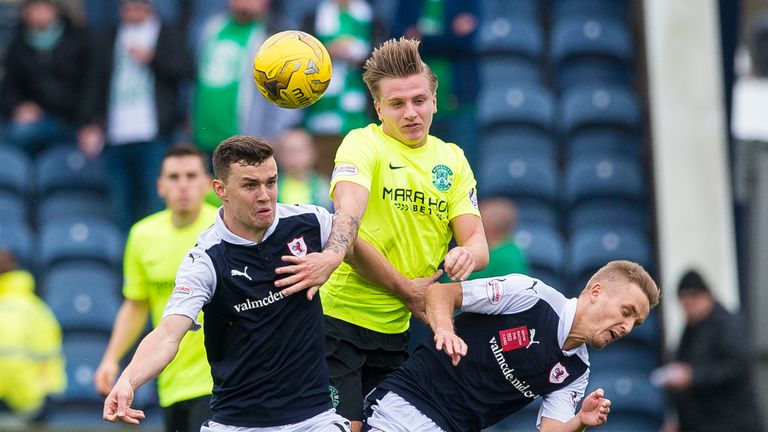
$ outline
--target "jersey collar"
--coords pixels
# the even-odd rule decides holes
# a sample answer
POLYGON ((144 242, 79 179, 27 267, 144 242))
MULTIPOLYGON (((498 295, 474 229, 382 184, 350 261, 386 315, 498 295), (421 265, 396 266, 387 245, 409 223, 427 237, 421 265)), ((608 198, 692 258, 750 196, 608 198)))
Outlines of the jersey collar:
MULTIPOLYGON (((231 232, 225 225, 222 217, 223 207, 220 207, 216 214, 216 218, 214 226, 217 233, 222 240, 232 244, 250 246, 256 245, 257 243, 239 236, 231 232)), ((262 239, 262 243, 274 232, 279 220, 279 212, 276 207, 276 214, 272 223, 265 233, 262 239)))
MULTIPOLYGON (((569 334, 574 321, 577 302, 577 298, 572 298, 566 300, 560 313, 561 318, 559 322, 558 333, 558 341, 560 348, 564 345, 569 334)), ((576 354, 581 347, 580 346, 567 351, 562 351, 569 356, 576 354)))

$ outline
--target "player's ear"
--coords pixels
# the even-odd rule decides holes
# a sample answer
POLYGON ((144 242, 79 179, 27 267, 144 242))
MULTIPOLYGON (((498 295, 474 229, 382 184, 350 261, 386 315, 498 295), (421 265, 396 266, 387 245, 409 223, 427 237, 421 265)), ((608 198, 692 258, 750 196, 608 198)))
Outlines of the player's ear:
POLYGON ((374 98, 373 103, 374 103, 374 107, 378 117, 379 121, 383 120, 382 119, 382 118, 380 110, 380 104, 378 100, 374 98))
POLYGON ((595 282, 588 288, 589 292, 590 300, 594 303, 603 292, 604 288, 602 284, 598 282, 595 282))
POLYGON ((223 182, 219 179, 214 179, 212 182, 212 186, 216 195, 223 201, 227 200, 226 199, 226 188, 223 182))

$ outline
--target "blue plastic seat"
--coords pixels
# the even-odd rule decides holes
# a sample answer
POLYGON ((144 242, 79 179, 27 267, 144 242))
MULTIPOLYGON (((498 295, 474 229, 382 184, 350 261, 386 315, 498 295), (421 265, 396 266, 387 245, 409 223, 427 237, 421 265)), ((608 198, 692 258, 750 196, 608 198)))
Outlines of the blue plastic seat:
POLYGON ((559 181, 559 173, 555 161, 546 157, 520 156, 509 154, 497 154, 495 155, 485 155, 481 160, 478 177, 479 181, 479 193, 481 197, 497 195, 503 195, 515 199, 534 199, 555 205, 558 201, 559 181))
POLYGON ((530 199, 519 197, 514 200, 517 207, 517 218, 519 226, 524 226, 530 224, 540 224, 555 227, 559 226, 560 222, 560 214, 559 209, 556 205, 536 199, 530 199))
POLYGON ((115 225, 98 219, 84 217, 50 221, 41 227, 39 239, 38 254, 39 263, 44 269, 62 261, 82 260, 102 263, 117 269, 121 264, 124 240, 123 235, 115 225))
POLYGON ((522 18, 534 20, 538 20, 542 7, 543 0, 479 0, 480 12, 480 17, 481 21, 486 21, 495 17, 522 18))
POLYGON ((73 401, 86 402, 91 401, 103 404, 103 398, 97 392, 94 386, 93 377, 107 346, 108 340, 108 335, 98 335, 89 333, 65 332, 62 347, 66 362, 67 386, 63 396, 63 401, 73 401))
POLYGON ((4 219, 27 220, 27 204, 25 198, 16 194, 4 190, 0 190, 0 218, 4 219))
POLYGON ((627 25, 619 20, 603 16, 580 17, 565 17, 555 22, 552 28, 550 43, 550 63, 554 66, 555 86, 561 91, 580 84, 603 82, 629 84, 632 70, 634 51, 631 37, 627 25))
POLYGON ((544 51, 544 36, 540 24, 535 20, 523 17, 494 16, 482 21, 479 27, 475 42, 477 52, 482 57, 495 56, 510 56, 528 61, 537 66, 541 64, 544 51))
POLYGON ((38 156, 35 162, 35 171, 37 194, 41 196, 55 191, 66 190, 85 190, 103 194, 106 198, 108 191, 108 181, 105 165, 101 158, 89 158, 75 148, 60 146, 49 149, 38 156))
POLYGON ((110 207, 101 194, 96 192, 79 190, 72 191, 60 191, 40 197, 37 207, 36 216, 38 226, 42 226, 46 225, 52 221, 63 219, 81 218, 96 219, 108 222, 114 221, 110 212, 110 207))
POLYGON ((479 97, 478 108, 478 120, 482 128, 487 131, 497 126, 517 125, 540 129, 544 132, 552 132, 555 124, 555 103, 554 98, 550 91, 539 85, 530 83, 508 83, 483 89, 479 97))
MULTIPOLYGON (((595 371, 612 370, 618 370, 648 374, 655 368, 659 366, 661 359, 656 351, 649 349, 647 345, 625 337, 625 339, 619 340, 600 350, 589 349, 590 368, 595 371)), ((637 332, 639 328, 632 331, 637 332)))
POLYGON ((524 57, 511 55, 500 55, 488 56, 478 57, 478 72, 479 86, 481 89, 493 88, 503 82, 514 83, 542 83, 542 72, 540 64, 524 57))
POLYGON ((641 203, 615 199, 598 199, 574 205, 567 210, 567 232, 572 233, 585 228, 597 226, 625 226, 644 233, 650 233, 649 216, 649 209, 641 203))
POLYGON ((608 423, 610 423, 614 413, 632 414, 644 416, 649 419, 654 419, 661 423, 664 415, 664 398, 663 391, 652 386, 649 381, 647 373, 614 369, 602 370, 592 369, 590 375, 590 381, 585 394, 587 395, 598 388, 604 388, 606 397, 611 400, 611 415, 608 423))
POLYGON ((115 272, 96 264, 80 263, 63 263, 53 268, 45 274, 43 282, 44 291, 43 298, 48 304, 55 315, 64 331, 100 331, 108 334, 111 330, 115 317, 120 306, 119 290, 121 281, 120 276, 115 272))
POLYGON ((562 94, 560 101, 560 116, 559 121, 560 131, 566 139, 575 139, 578 133, 591 132, 597 130, 616 130, 634 133, 638 136, 642 129, 642 117, 639 102, 629 87, 613 85, 585 85, 572 88, 562 94))
POLYGON ((33 261, 33 248, 34 236, 28 224, 22 219, 18 219, 10 217, 0 217, 0 247, 9 249, 25 268, 31 268, 33 261))
POLYGON ((629 9, 629 0, 553 0, 550 9, 550 17, 553 22, 559 21, 563 19, 577 17, 593 17, 595 16, 616 19, 621 21, 625 21, 628 15, 629 9))
POLYGON ((529 224, 520 224, 514 235, 515 243, 520 247, 527 259, 532 276, 540 279, 545 283, 558 290, 563 290, 562 283, 562 273, 565 261, 565 244, 562 237, 556 227, 542 224, 533 223, 529 224))
POLYGON ((526 158, 533 157, 541 157, 552 160, 557 160, 558 154, 558 147, 553 135, 536 127, 510 124, 504 126, 500 126, 481 134, 480 148, 478 152, 481 159, 492 159, 500 155, 513 155, 526 158))
POLYGON ((642 204, 647 196, 647 186, 643 169, 639 161, 621 156, 592 154, 572 159, 566 165, 564 175, 564 193, 565 203, 572 207, 592 199, 611 199, 622 200, 642 204))
POLYGON ((20 196, 26 196, 31 189, 30 184, 32 179, 31 172, 31 164, 27 156, 23 153, 15 148, 8 145, 0 144, 0 161, 2 161, 2 169, 0 169, 0 191, 4 190, 20 196))
POLYGON ((581 156, 593 154, 609 154, 627 157, 641 161, 643 160, 645 155, 643 143, 637 133, 628 131, 614 129, 613 127, 603 128, 599 126, 586 130, 582 130, 569 139, 565 141, 563 149, 566 160, 572 159, 581 156))

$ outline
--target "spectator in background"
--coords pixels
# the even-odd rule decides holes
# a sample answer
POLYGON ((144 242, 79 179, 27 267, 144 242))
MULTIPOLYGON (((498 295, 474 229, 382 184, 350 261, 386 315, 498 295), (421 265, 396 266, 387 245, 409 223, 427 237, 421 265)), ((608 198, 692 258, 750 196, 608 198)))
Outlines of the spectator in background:
POLYGON ((515 232, 517 224, 517 208, 511 199, 499 196, 483 199, 479 204, 479 208, 483 222, 486 237, 489 247, 489 265, 484 269, 473 273, 470 278, 474 279, 501 276, 512 273, 529 274, 528 263, 522 251, 514 242, 511 236, 515 232))
MULTIPOLYGON (((215 222, 216 208, 204 203, 203 199, 210 186, 210 178, 207 173, 207 159, 199 150, 190 146, 176 146, 166 152, 157 183, 158 194, 165 200, 167 208, 140 221, 133 226, 128 237, 124 259, 124 281, 123 292, 125 299, 116 319, 111 338, 94 379, 97 390, 104 396, 108 394, 118 373, 120 360, 136 342, 146 327, 147 317, 151 315, 153 327, 158 325, 173 290, 176 272, 182 260, 195 244, 200 234, 215 222)), ((207 360, 202 332, 192 332, 183 339, 176 357, 160 375, 157 382, 160 405, 164 408, 166 431, 198 431, 203 422, 210 418, 209 402, 213 385, 207 360)), ((196 320, 203 322, 202 314, 196 320)))
POLYGON ((66 377, 64 369, 64 361, 61 350, 62 338, 60 327, 53 314, 45 303, 34 294, 35 284, 32 275, 19 267, 13 253, 5 249, 0 249, 0 336, 0 400, 17 415, 29 421, 43 406, 47 395, 62 392, 66 385, 66 377))
POLYGON ((163 202, 156 194, 155 181, 164 154, 179 119, 178 106, 178 91, 183 81, 193 76, 194 65, 186 46, 183 34, 173 27, 163 24, 155 13, 152 0, 120 0, 120 25, 105 35, 97 37, 94 57, 89 74, 87 93, 83 101, 86 125, 79 131, 78 138, 81 150, 92 158, 104 152, 112 183, 111 191, 115 205, 115 214, 122 228, 126 230, 138 219, 162 208, 163 202))
POLYGON ((665 431, 717 431, 730 430, 763 432, 761 415, 756 403, 751 370, 750 344, 739 317, 729 312, 714 298, 708 285, 699 273, 693 270, 685 273, 678 284, 678 298, 685 314, 686 324, 674 361, 654 372, 652 380, 671 392, 677 411, 679 425, 666 425, 665 431))
POLYGON ((32 152, 53 141, 74 140, 80 102, 86 81, 82 69, 89 60, 89 53, 86 35, 68 19, 54 0, 26 0, 22 7, 22 21, 8 49, 5 61, 6 73, 2 88, 2 112, 9 120, 7 139, 28 151, 32 152))
POLYGON ((327 47, 333 61, 333 73, 330 84, 322 98, 306 109, 304 123, 310 133, 316 136, 323 158, 330 164, 342 137, 351 130, 366 126, 370 121, 370 107, 366 88, 361 76, 361 67, 371 50, 373 44, 384 39, 382 23, 374 15, 369 2, 365 0, 324 0, 304 19, 303 28, 315 36, 327 47))
POLYGON ((301 118, 301 111, 284 109, 275 106, 261 96, 253 81, 252 71, 253 65, 252 60, 264 40, 276 30, 268 16, 270 0, 229 0, 229 11, 213 16, 206 22, 201 38, 201 52, 199 58, 193 106, 193 117, 192 140, 197 147, 210 154, 223 139, 239 134, 263 137, 268 141, 275 142, 284 130, 298 123, 301 118))
POLYGON ((283 133, 276 148, 280 171, 278 178, 278 185, 280 192, 278 202, 288 204, 313 204, 332 210, 332 203, 328 197, 329 187, 329 179, 316 171, 314 167, 317 160, 317 153, 313 137, 303 129, 289 129, 283 133))
POLYGON ((478 12, 479 2, 458 0, 399 0, 392 30, 393 37, 404 36, 421 40, 421 49, 424 60, 431 67, 441 84, 437 90, 437 111, 433 124, 433 132, 448 142, 458 143, 462 147, 471 162, 474 154, 475 130, 475 110, 474 106, 479 87, 474 42, 479 23, 478 12))

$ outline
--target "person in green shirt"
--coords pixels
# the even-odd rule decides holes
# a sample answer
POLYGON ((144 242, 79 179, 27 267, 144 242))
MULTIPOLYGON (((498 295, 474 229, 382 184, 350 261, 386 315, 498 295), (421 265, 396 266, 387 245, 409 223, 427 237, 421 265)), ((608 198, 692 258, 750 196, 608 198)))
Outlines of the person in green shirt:
MULTIPOLYGON (((475 178, 461 147, 428 134, 436 108, 437 78, 420 57, 416 39, 388 40, 379 46, 365 63, 363 78, 369 88, 381 124, 372 124, 347 134, 337 152, 331 182, 331 194, 336 209, 330 237, 343 239, 342 244, 350 245, 358 236, 377 250, 381 265, 363 267, 353 262, 341 264, 320 291, 326 322, 326 353, 332 385, 338 397, 337 412, 352 421, 352 431, 361 431, 363 414, 361 400, 385 375, 401 366, 407 358, 408 331, 411 313, 424 319, 424 293, 428 284, 414 285, 413 278, 438 278, 442 272, 437 269, 444 262, 444 270, 453 281, 465 280, 473 271, 484 268, 488 262, 488 248, 477 204, 475 178), (373 270, 379 277, 372 278, 360 271, 373 270), (449 249, 451 238, 456 240, 457 247, 449 249)), ((308 287, 307 297, 311 297, 343 257, 344 247, 304 256, 296 265, 280 270, 294 274, 276 282, 286 296, 308 287)))
POLYGON ((222 140, 238 134, 257 136, 274 143, 284 130, 300 122, 303 111, 279 108, 262 97, 254 84, 252 72, 253 66, 252 59, 265 39, 276 31, 275 20, 269 17, 270 0, 229 0, 227 11, 212 16, 206 21, 198 41, 198 66, 193 103, 192 140, 197 147, 210 155, 222 140))
MULTIPOLYGON (((189 146, 177 146, 169 149, 163 158, 161 172, 157 182, 158 193, 165 200, 167 208, 136 223, 129 232, 124 259, 124 281, 123 294, 125 299, 117 316, 108 346, 94 377, 96 388, 104 397, 109 393, 119 370, 119 362, 141 335, 146 325, 147 317, 151 315, 153 326, 157 326, 173 289, 177 269, 188 252, 195 244, 200 233, 213 224, 217 209, 203 202, 210 185, 205 156, 196 148, 189 146)), ((204 346, 203 332, 191 332, 182 340, 177 357, 160 375, 157 382, 159 401, 164 410, 166 431, 198 431, 202 423, 210 417, 209 401, 212 389, 212 380, 204 346)))
POLYGON ((502 276, 513 273, 517 273, 529 275, 530 271, 527 260, 522 251, 514 242, 511 236, 515 231, 517 223, 517 211, 516 207, 511 199, 499 196, 482 199, 479 204, 479 209, 484 221, 485 234, 489 247, 489 264, 485 269, 472 273, 469 279, 475 279, 502 276))
POLYGON ((315 168, 317 160, 317 149, 313 138, 305 129, 296 128, 285 131, 282 135, 276 150, 277 156, 280 166, 278 181, 278 186, 281 193, 277 201, 286 204, 314 204, 332 211, 332 204, 328 197, 328 185, 329 179, 318 172, 315 168))

